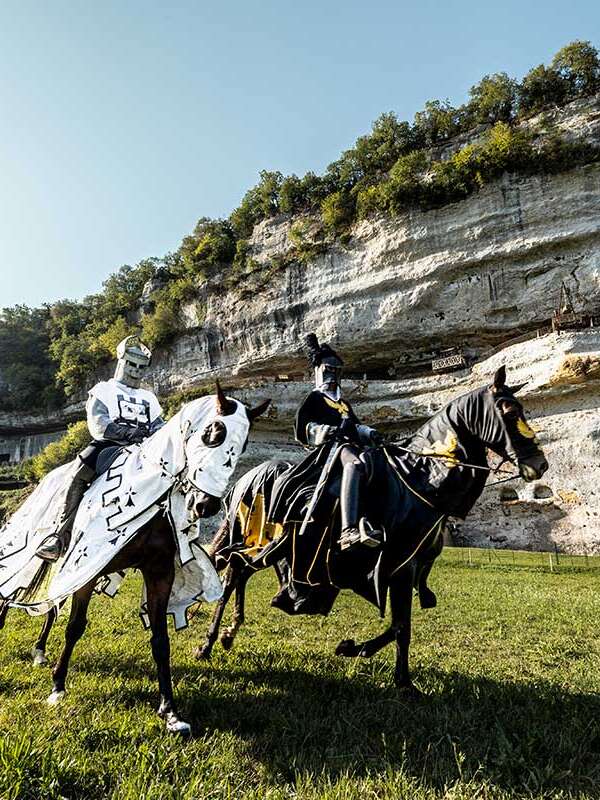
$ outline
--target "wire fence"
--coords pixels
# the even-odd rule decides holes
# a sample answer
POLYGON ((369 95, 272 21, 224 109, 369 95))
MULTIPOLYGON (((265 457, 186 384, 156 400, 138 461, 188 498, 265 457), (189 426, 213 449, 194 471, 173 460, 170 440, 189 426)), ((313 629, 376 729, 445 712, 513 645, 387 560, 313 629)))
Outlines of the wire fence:
POLYGON ((600 568, 600 556, 592 555, 573 555, 553 551, 537 552, 490 548, 486 549, 478 548, 445 546, 441 558, 443 563, 473 567, 497 567, 521 569, 536 569, 551 572, 566 572, 591 570, 600 568))

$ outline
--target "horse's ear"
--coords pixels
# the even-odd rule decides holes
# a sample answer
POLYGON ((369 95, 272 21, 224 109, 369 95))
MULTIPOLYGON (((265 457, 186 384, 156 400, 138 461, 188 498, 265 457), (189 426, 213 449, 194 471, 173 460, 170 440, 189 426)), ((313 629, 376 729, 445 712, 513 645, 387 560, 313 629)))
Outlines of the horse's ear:
POLYGON ((248 417, 251 423, 265 412, 271 403, 270 397, 254 408, 248 408, 246 409, 248 417))
POLYGON ((510 392, 514 395, 516 394, 527 385, 527 381, 524 381, 526 382, 509 387, 510 392))
POLYGON ((495 372, 492 388, 496 390, 499 390, 505 387, 506 383, 506 367, 507 366, 503 365, 495 372))
POLYGON ((235 411, 235 405, 228 400, 220 385, 219 381, 217 378, 216 381, 217 413, 219 416, 227 416, 235 411))

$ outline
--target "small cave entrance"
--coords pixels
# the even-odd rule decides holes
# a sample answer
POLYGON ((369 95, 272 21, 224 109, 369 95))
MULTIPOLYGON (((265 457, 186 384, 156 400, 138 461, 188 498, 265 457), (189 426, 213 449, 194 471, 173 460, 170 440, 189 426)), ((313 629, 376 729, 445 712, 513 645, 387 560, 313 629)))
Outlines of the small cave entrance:
POLYGON ((503 487, 500 492, 500 500, 505 503, 517 501, 519 499, 517 491, 511 487, 503 487))
POLYGON ((548 486, 539 484, 534 487, 534 499, 549 499, 553 497, 553 493, 552 489, 548 486))

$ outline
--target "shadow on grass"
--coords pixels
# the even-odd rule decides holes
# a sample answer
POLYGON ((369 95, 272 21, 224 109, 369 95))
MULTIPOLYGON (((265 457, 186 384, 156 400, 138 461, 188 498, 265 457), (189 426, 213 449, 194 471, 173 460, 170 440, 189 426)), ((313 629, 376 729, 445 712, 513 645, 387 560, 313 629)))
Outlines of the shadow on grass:
POLYGON ((588 790, 600 783, 600 696, 573 694, 554 686, 501 683, 483 678, 430 670, 421 672, 422 684, 433 688, 428 696, 412 701, 390 688, 377 689, 365 676, 352 678, 325 678, 301 670, 277 671, 231 669, 231 680, 248 686, 247 690, 227 696, 212 693, 209 681, 200 689, 188 684, 185 693, 185 713, 197 730, 231 730, 246 741, 254 759, 264 763, 275 780, 292 780, 298 771, 332 777, 345 773, 364 775, 399 767, 425 785, 440 789, 459 780, 491 781, 500 788, 534 791, 588 790))

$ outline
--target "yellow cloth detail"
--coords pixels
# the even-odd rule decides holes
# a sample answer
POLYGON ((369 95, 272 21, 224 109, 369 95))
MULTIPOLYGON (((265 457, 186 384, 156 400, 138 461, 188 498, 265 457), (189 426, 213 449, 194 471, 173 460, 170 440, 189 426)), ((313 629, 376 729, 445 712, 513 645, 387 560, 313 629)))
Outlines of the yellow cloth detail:
POLYGON ((457 455, 458 443, 457 436, 450 431, 448 431, 444 442, 437 441, 433 443, 431 447, 423 450, 425 455, 434 455, 445 456, 444 460, 444 464, 449 467, 456 466, 459 462, 457 455))
POLYGON ((244 544, 247 554, 253 556, 272 541, 280 536, 284 528, 280 523, 267 522, 265 518, 264 495, 260 493, 255 496, 251 508, 242 502, 238 507, 237 514, 241 529, 244 544))
POLYGON ((325 401, 327 405, 341 413, 342 417, 347 417, 349 413, 349 408, 347 404, 342 400, 338 401, 334 401, 327 397, 328 396, 323 395, 325 401))
POLYGON ((518 419, 517 424, 517 428, 520 434, 524 437, 528 439, 535 439, 535 433, 531 427, 527 423, 527 422, 521 419, 518 419))

